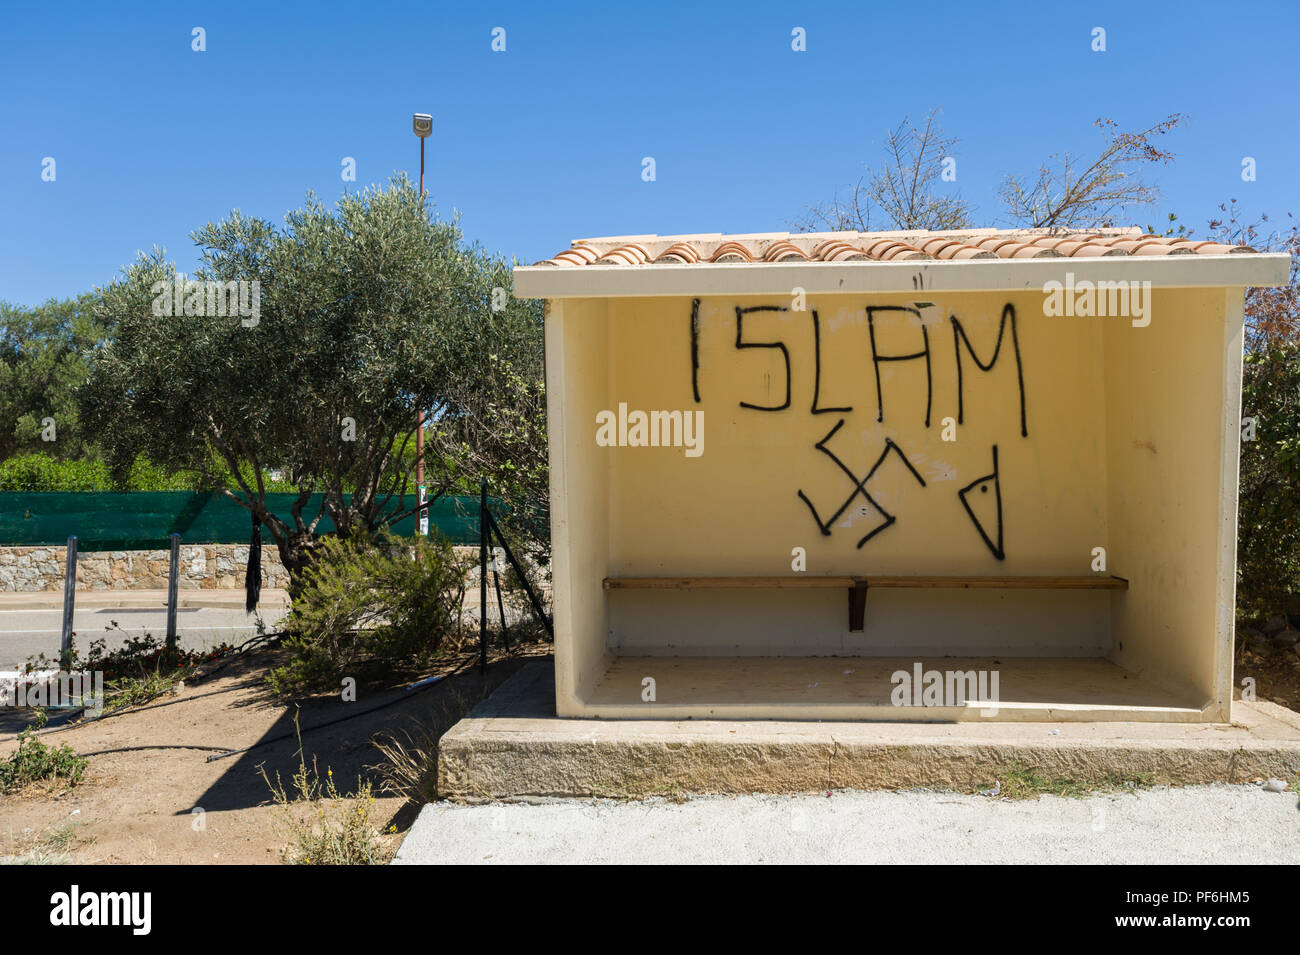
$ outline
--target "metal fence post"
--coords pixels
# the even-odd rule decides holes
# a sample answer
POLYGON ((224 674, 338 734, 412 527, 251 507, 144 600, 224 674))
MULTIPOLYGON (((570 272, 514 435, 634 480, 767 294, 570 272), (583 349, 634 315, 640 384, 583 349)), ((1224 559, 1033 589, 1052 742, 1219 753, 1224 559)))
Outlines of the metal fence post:
POLYGON ((180 533, 171 533, 170 538, 170 552, 167 609, 166 628, 166 647, 169 652, 175 652, 177 641, 177 617, 180 537, 180 533))
POLYGON ((496 598, 499 614, 503 646, 506 651, 510 652, 510 643, 506 623, 500 579, 497 568, 497 556, 493 548, 492 553, 492 569, 496 598))
POLYGON ((486 619, 487 597, 486 585, 489 524, 489 517, 487 507, 487 482, 485 477, 481 483, 480 508, 479 520, 480 526, 480 669, 485 674, 487 663, 487 623, 486 619))
POLYGON ((528 580, 521 565, 511 550, 499 527, 490 513, 486 514, 490 532, 494 534, 501 547, 524 587, 536 614, 547 630, 553 639, 554 633, 551 621, 546 616, 540 600, 537 596, 528 580))
POLYGON ((78 540, 75 535, 68 538, 67 543, 63 613, 61 635, 60 664, 65 670, 71 666, 71 657, 75 601, 76 567, 78 548, 78 540))

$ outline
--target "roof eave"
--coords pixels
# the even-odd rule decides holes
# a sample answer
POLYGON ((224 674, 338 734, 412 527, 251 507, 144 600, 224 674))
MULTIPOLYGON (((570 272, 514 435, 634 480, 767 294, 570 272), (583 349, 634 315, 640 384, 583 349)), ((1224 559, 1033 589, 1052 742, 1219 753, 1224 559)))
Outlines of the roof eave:
POLYGON ((1015 260, 914 260, 895 262, 797 262, 557 266, 545 265, 519 266, 514 269, 514 295, 523 298, 585 298, 722 295, 790 295, 796 287, 810 294, 1042 290, 1046 282, 1087 281, 1124 281, 1151 282, 1151 288, 1274 287, 1288 284, 1291 257, 1284 253, 1243 253, 1216 255, 1112 256, 1093 258, 1058 257, 1015 260))

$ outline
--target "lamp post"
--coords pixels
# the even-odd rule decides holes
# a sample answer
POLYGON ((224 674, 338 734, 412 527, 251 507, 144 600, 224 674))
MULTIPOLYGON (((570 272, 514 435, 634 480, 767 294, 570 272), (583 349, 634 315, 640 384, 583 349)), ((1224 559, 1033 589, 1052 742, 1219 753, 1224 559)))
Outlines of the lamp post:
MULTIPOLYGON (((424 467, 424 411, 421 406, 417 411, 417 427, 416 444, 417 458, 416 473, 419 507, 417 524, 419 537, 427 537, 429 532, 429 520, 427 510, 424 506, 426 502, 426 491, 424 467)), ((432 132, 432 115, 416 112, 413 116, 413 130, 420 143, 420 175, 419 184, 422 212, 424 195, 425 141, 432 132)))

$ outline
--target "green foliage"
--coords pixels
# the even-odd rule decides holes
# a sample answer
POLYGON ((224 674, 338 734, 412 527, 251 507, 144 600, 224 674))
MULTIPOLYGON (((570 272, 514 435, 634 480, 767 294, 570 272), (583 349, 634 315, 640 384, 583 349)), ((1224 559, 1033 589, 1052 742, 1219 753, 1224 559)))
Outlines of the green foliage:
POLYGON ((480 493, 479 479, 488 479, 489 494, 502 502, 503 507, 493 512, 517 554, 526 555, 540 567, 550 563, 549 481, 545 385, 539 369, 523 368, 494 354, 487 357, 483 370, 488 379, 488 397, 477 416, 453 422, 437 422, 430 436, 431 447, 442 449, 446 455, 460 462, 465 477, 459 492, 466 494, 480 493))
POLYGON ((61 780, 69 787, 74 786, 81 780, 89 764, 88 759, 78 756, 72 748, 66 744, 55 747, 47 746, 34 735, 30 727, 17 736, 18 747, 7 761, 0 762, 0 792, 7 794, 35 782, 53 782, 61 780))
POLYGON ((284 628, 290 633, 282 645, 292 657, 288 663, 270 670, 267 679, 275 693, 288 694, 337 689, 345 676, 362 681, 381 679, 426 665, 436 657, 445 638, 457 629, 467 567, 456 559, 449 543, 438 541, 411 542, 382 533, 376 536, 326 537, 318 544, 311 567, 306 569, 284 628))
POLYGON ((136 458, 120 484, 112 476, 106 464, 98 460, 63 460, 44 452, 16 456, 0 464, 0 491, 72 492, 112 490, 140 491, 196 490, 194 476, 170 473, 141 457, 136 458))
POLYGON ((95 444, 80 422, 75 392, 86 377, 86 356, 105 336, 105 326, 93 313, 94 293, 87 293, 73 300, 53 300, 31 308, 0 302, 0 462, 22 453, 47 452, 63 460, 85 456, 95 444), (48 442, 44 422, 45 418, 54 418, 54 440, 48 442))
POLYGON ((145 703, 166 693, 201 665, 234 652, 234 647, 226 643, 201 651, 167 647, 165 639, 148 633, 138 635, 125 633, 115 620, 105 629, 125 635, 124 641, 109 651, 104 636, 91 641, 88 652, 81 653, 74 636, 71 648, 63 659, 55 660, 43 653, 28 658, 24 667, 25 674, 58 669, 75 672, 102 673, 104 684, 104 709, 109 710, 145 703))
POLYGON ((1242 440, 1241 449, 1238 536, 1238 604, 1242 609, 1263 610, 1281 607, 1287 598, 1300 594, 1300 343, 1294 341, 1271 344, 1245 354, 1243 376, 1243 417, 1255 419, 1255 440, 1242 440))
POLYGON ((111 481, 107 469, 101 462, 59 460, 44 452, 27 454, 11 458, 0 463, 0 491, 90 491, 111 487, 111 481))
MULTIPOLYGON (((236 212, 193 233, 203 255, 198 280, 259 282, 261 307, 255 324, 239 316, 154 315, 155 292, 177 276, 159 249, 142 257, 102 293, 101 318, 114 329, 113 339, 93 354, 81 410, 102 438, 114 474, 140 454, 218 480, 228 476, 278 544, 284 565, 295 575, 310 562, 319 513, 303 513, 310 493, 324 493, 322 507, 343 534, 372 532, 397 519, 400 494, 413 490, 416 409, 448 427, 477 415, 491 396, 484 356, 496 353, 534 372, 541 367, 540 305, 510 298, 510 264, 464 243, 456 223, 430 220, 425 203, 404 176, 387 188, 345 195, 332 211, 310 196, 305 207, 287 214, 284 228, 236 212), (265 512, 261 475, 277 469, 303 497, 288 521, 265 512)), ((426 463, 431 494, 450 489, 460 477, 456 461, 437 454, 426 463)))

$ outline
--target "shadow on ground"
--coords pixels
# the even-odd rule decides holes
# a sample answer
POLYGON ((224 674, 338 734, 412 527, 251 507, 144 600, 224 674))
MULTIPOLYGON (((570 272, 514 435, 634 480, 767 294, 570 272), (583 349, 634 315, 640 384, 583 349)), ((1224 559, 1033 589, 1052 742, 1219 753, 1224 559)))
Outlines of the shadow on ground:
MULTIPOLYGON (((485 674, 475 664, 424 689, 368 692, 359 688, 357 701, 313 700, 286 709, 249 751, 215 761, 228 764, 220 778, 195 801, 206 811, 236 810, 267 804, 271 798, 262 771, 274 781, 278 775, 292 797, 292 778, 299 766, 299 738, 295 731, 295 713, 301 732, 302 759, 322 777, 331 769, 336 786, 345 797, 356 794, 359 782, 369 782, 377 793, 383 780, 375 767, 384 760, 374 741, 382 733, 412 729, 417 723, 438 729, 438 736, 521 667, 524 657, 505 657, 490 662, 485 674)), ((245 701, 240 705, 272 705, 269 695, 245 701)), ((263 667, 257 666, 248 674, 250 682, 260 682, 263 667)), ((176 815, 188 815, 192 807, 177 810, 176 815)))

